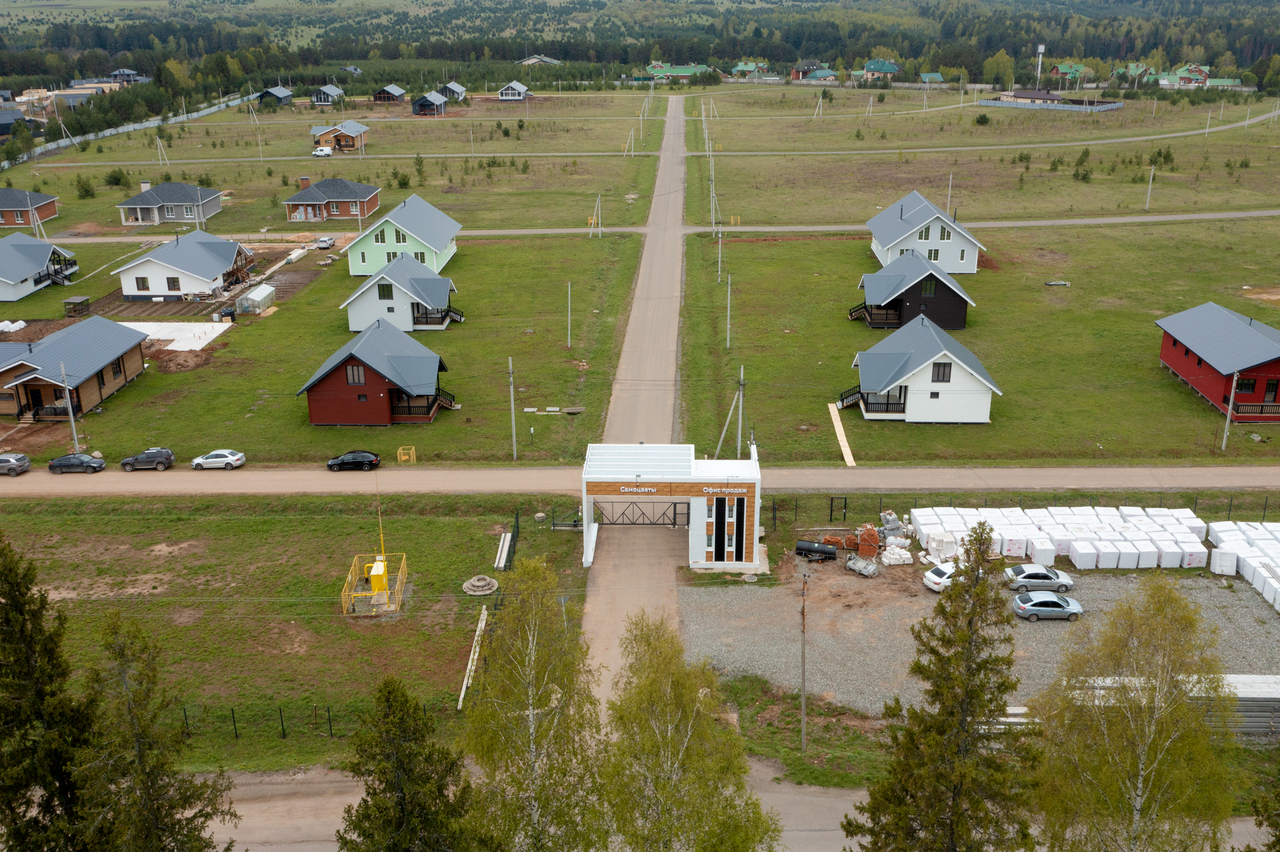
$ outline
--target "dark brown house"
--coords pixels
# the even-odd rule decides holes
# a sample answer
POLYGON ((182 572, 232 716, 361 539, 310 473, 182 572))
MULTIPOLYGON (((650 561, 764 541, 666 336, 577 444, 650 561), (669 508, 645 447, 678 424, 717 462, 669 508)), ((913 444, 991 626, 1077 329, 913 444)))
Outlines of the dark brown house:
POLYGON ((382 88, 373 94, 372 100, 377 103, 405 103, 406 91, 397 85, 392 84, 382 88))
POLYGON ((862 318, 870 328, 899 328, 923 314, 939 327, 945 329, 963 329, 966 325, 968 307, 976 305, 959 284, 936 264, 915 250, 908 250, 878 272, 864 275, 858 287, 865 291, 865 301, 849 310, 850 320, 862 318))
POLYGON ((398 423, 431 423, 442 408, 458 408, 453 396, 438 386, 438 373, 448 371, 441 358, 409 335, 382 320, 377 320, 331 356, 297 394, 307 393, 310 424, 315 425, 390 425, 398 423))

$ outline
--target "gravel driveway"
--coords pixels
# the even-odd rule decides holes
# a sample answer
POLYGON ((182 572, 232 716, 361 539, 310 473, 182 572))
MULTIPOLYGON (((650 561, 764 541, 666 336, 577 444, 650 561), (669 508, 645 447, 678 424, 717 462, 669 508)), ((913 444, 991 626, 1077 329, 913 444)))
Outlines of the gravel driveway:
MULTIPOLYGON (((937 597, 922 587, 919 567, 887 567, 879 578, 867 580, 832 566, 816 567, 808 599, 807 689, 811 695, 821 695, 869 714, 880 715, 884 702, 899 694, 905 703, 920 701, 921 685, 906 673, 915 651, 908 625, 930 613, 937 597)), ((690 659, 708 655, 718 669, 732 673, 754 673, 790 690, 800 688, 800 582, 794 579, 785 586, 771 589, 748 587, 680 588, 679 595, 681 627, 690 659)), ((1181 579, 1178 587, 1200 607, 1205 621, 1218 629, 1220 653, 1230 674, 1274 674, 1280 670, 1280 614, 1238 576, 1230 590, 1216 577, 1181 579)), ((1015 622, 1015 673, 1022 681, 1010 703, 1023 703, 1052 682, 1061 646, 1070 626, 1064 621, 1015 622)), ((1086 572, 1072 575, 1078 584, 1070 595, 1083 603, 1086 619, 1098 618, 1119 598, 1137 593, 1139 574, 1107 575, 1086 572)))

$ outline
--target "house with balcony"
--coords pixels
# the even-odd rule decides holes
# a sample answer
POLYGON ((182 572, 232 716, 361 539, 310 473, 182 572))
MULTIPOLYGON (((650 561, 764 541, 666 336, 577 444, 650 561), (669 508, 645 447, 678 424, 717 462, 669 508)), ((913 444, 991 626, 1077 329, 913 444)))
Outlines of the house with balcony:
POLYGON ((451 294, 458 292, 451 279, 442 277, 406 253, 402 253, 381 269, 362 282, 340 308, 347 311, 350 331, 359 333, 377 319, 385 320, 401 331, 444 330, 452 322, 463 322, 464 314, 451 304, 451 294))
POLYGON ((116 206, 120 211, 122 226, 141 226, 178 223, 198 226, 221 211, 223 191, 215 189, 180 183, 163 183, 152 186, 150 181, 140 181, 141 192, 116 206))
POLYGON ((40 420, 65 420, 97 405, 144 372, 142 344, 147 338, 146 334, 102 317, 92 316, 61 329, 34 343, 0 343, 0 415, 14 417, 21 422, 40 420))
POLYGON ((518 81, 513 81, 500 89, 498 93, 499 101, 524 101, 529 94, 529 89, 524 85, 518 81))
POLYGON ((460 408, 454 396, 439 386, 438 375, 448 369, 438 355, 384 319, 377 319, 327 359, 296 395, 306 394, 310 424, 315 425, 389 425, 432 422, 441 410, 460 408))
POLYGON ((864 319, 869 328, 899 328, 923 314, 943 329, 963 329, 966 325, 968 308, 976 304, 957 281, 921 252, 913 249, 894 259, 881 271, 862 275, 858 288, 866 293, 864 301, 849 310, 850 320, 864 319))
POLYGON ((858 407, 866 420, 897 420, 916 423, 989 423, 992 394, 1003 395, 976 355, 923 315, 903 326, 869 349, 857 353, 852 366, 859 371, 859 384, 842 393, 837 403, 838 408, 858 407))
POLYGON ((51 284, 70 284, 70 276, 79 270, 74 253, 23 233, 13 233, 0 240, 0 302, 11 302, 16 301, 51 284))
POLYGON ((379 207, 379 187, 339 178, 328 178, 313 183, 309 177, 299 177, 299 192, 285 200, 287 220, 297 222, 322 222, 332 219, 355 219, 359 221, 372 215, 379 207))
POLYGON ((926 258, 949 274, 976 273, 979 253, 986 248, 951 216, 915 190, 873 217, 867 223, 872 235, 872 250, 882 265, 886 266, 894 259, 914 250, 922 252, 926 258))
POLYGON ((128 301, 188 301, 215 298, 228 294, 248 281, 255 262, 253 252, 236 242, 226 240, 204 231, 193 231, 164 244, 111 273, 120 277, 123 300, 128 301))
POLYGON ((1280 404, 1276 398, 1280 386, 1280 330, 1212 302, 1155 321, 1163 333, 1160 351, 1161 363, 1220 412, 1229 415, 1233 422, 1280 422, 1280 404))
POLYGON ((337 86, 333 85, 324 85, 315 90, 311 96, 311 104, 318 106, 326 106, 331 105, 342 99, 345 95, 344 90, 337 86))
POLYGON ((372 100, 376 103, 405 103, 406 90, 394 84, 390 84, 380 89, 372 95, 372 100))
POLYGON ((412 114, 422 116, 440 116, 445 114, 448 102, 447 97, 438 92, 425 92, 411 103, 412 114))
POLYGON ((0 227, 26 227, 32 225, 34 221, 45 222, 58 216, 58 197, 42 193, 12 188, 0 187, 0 227))
POLYGON ((354 276, 372 275, 405 253, 438 274, 457 251, 456 236, 462 227, 459 223, 415 194, 390 210, 341 251, 348 256, 350 274, 354 276))

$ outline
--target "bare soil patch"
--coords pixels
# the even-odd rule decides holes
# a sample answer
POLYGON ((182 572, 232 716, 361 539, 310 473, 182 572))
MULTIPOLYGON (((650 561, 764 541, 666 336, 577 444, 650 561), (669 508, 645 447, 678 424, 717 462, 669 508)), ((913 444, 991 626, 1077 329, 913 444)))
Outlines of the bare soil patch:
POLYGON ((320 275, 322 271, 319 267, 299 267, 295 264, 284 268, 272 275, 268 283, 276 289, 275 300, 276 304, 281 304, 297 294, 320 275))
POLYGON ((977 267, 980 269, 1000 270, 1001 266, 995 259, 985 252, 980 251, 977 267))
POLYGON ((178 554, 185 555, 195 550, 203 550, 203 543, 194 540, 171 545, 165 543, 161 543, 154 545, 147 549, 148 553, 153 556, 165 558, 178 554))
POLYGON ((50 600, 69 600, 90 598, 101 599, 110 599, 145 596, 161 594, 167 590, 170 578, 169 574, 140 574, 129 577, 121 578, 88 578, 66 584, 56 584, 45 587, 50 600))
POLYGON ((170 615, 170 619, 176 626, 190 626, 196 623, 203 614, 202 610, 196 608, 176 607, 170 615))
POLYGON ((71 441, 69 424, 62 421, 39 421, 31 424, 23 424, 0 433, 0 451, 7 452, 17 451, 33 457, 43 454, 52 447, 70 445, 71 441))
POLYGON ((1280 301, 1280 286, 1275 286, 1271 287, 1257 288, 1241 292, 1248 298, 1266 302, 1273 302, 1280 301))
POLYGON ((1069 255, 1063 252, 1043 248, 1039 248, 1032 256, 1037 262, 1048 264, 1061 265, 1069 260, 1069 255))
POLYGON ((173 351, 166 349, 157 349, 147 354, 155 361, 158 370, 162 373, 176 373, 190 371, 209 365, 213 360, 213 353, 207 349, 196 351, 173 351))
POLYGON ((79 318, 65 318, 52 320, 29 320, 24 328, 12 332, 0 333, 0 341, 9 342, 36 342, 53 333, 74 324, 79 321, 79 318))

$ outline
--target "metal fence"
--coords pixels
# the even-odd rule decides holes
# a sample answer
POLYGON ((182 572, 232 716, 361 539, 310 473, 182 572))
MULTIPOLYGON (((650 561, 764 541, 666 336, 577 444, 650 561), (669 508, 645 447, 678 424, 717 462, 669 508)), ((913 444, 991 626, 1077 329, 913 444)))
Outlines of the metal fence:
POLYGON ((1040 110, 1050 110, 1092 113, 1115 110, 1121 108, 1124 104, 1123 100, 1104 104, 1090 105, 1064 104, 1038 104, 1011 102, 989 99, 978 100, 980 106, 1016 108, 1040 110))
POLYGON ((399 612, 407 578, 407 556, 403 553, 385 554, 357 554, 354 558, 341 594, 342 613, 349 615, 375 615, 399 612), (385 605, 377 600, 377 594, 370 590, 360 590, 361 582, 369 577, 369 569, 376 560, 383 560, 387 567, 387 588, 385 605), (394 582, 392 575, 395 571, 394 582))

